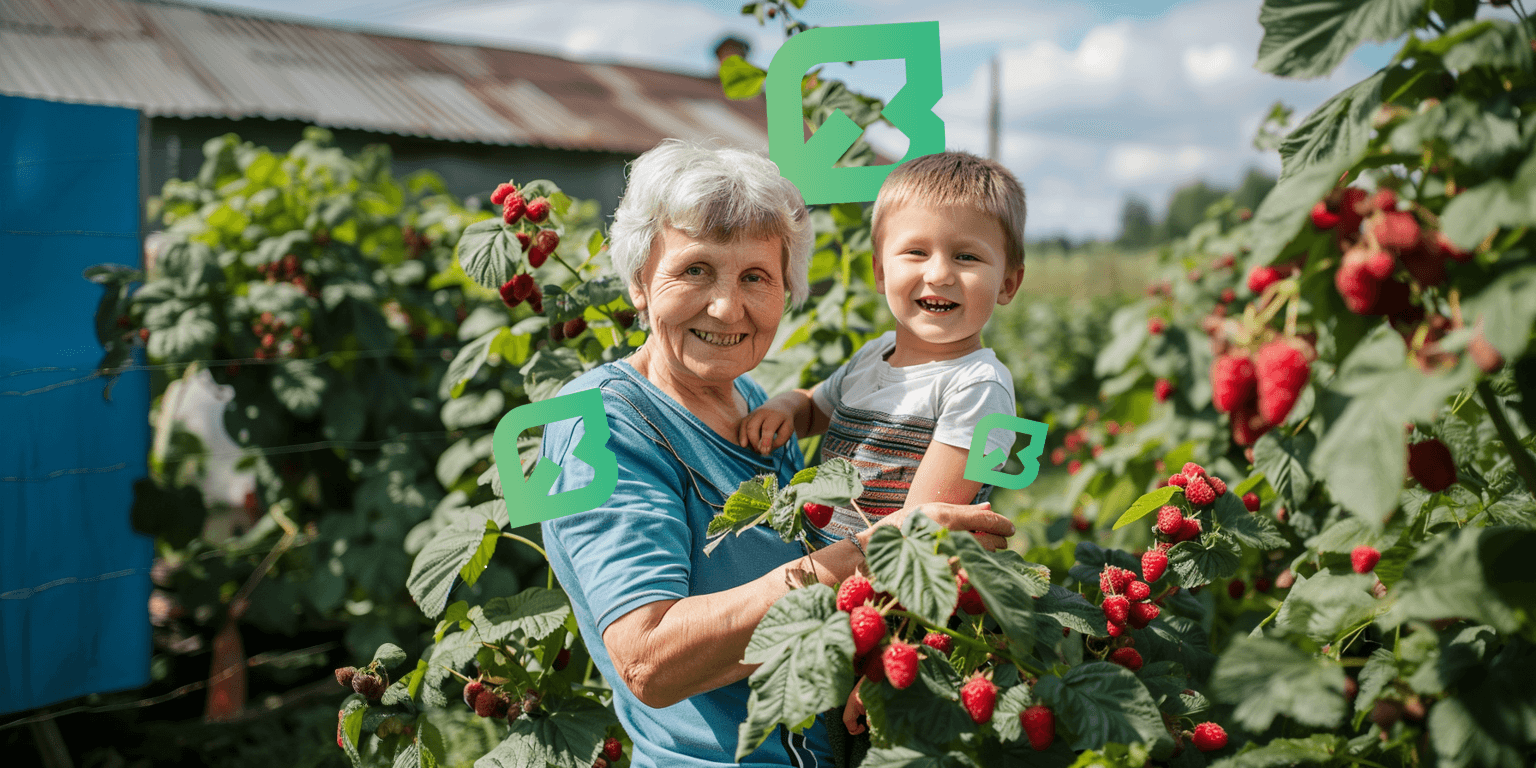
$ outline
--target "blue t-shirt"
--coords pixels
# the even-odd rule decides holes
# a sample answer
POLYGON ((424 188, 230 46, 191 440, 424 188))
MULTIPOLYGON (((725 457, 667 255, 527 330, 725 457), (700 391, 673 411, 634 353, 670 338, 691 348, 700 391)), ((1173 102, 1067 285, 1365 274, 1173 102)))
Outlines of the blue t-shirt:
MULTIPOLYGON (((711 768, 734 765, 740 724, 745 721, 750 689, 747 678, 658 710, 640 702, 617 673, 601 637, 611 622, 650 602, 720 592, 745 584, 806 553, 800 542, 786 543, 770 527, 758 526, 724 542, 707 557, 703 554, 708 524, 743 480, 771 472, 785 485, 805 463, 795 440, 766 457, 727 441, 623 360, 596 367, 563 387, 560 394, 597 388, 602 392, 610 430, 608 445, 618 463, 618 486, 608 501, 595 509, 541 523, 550 565, 570 598, 581 633, 599 672, 613 687, 616 714, 634 743, 632 765, 711 768)), ((820 718, 800 735, 781 727, 740 765, 833 766, 825 725, 820 718)), ((591 467, 570 455, 585 431, 579 420, 571 419, 546 426, 541 454, 564 467, 550 494, 583 487, 594 477, 591 467)), ((735 380, 735 388, 752 410, 768 399, 761 387, 744 376, 735 380)))

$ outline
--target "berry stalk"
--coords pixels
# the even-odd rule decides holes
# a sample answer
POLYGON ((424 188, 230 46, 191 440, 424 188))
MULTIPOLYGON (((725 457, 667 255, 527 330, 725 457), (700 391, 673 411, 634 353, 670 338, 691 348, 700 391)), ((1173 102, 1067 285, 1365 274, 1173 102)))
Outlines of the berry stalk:
POLYGON ((1536 495, 1536 463, 1524 449, 1489 384, 1484 379, 1476 385, 1478 393, 1506 449, 1510 454, 1516 469, 1530 492, 1536 495))

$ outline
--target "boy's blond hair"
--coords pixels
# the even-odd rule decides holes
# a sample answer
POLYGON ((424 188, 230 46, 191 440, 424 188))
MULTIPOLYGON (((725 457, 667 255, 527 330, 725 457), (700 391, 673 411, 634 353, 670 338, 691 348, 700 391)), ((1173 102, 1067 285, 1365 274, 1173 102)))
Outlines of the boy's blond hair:
POLYGON ((917 157, 892 170, 883 183, 873 207, 872 229, 876 258, 879 254, 881 225, 884 216, 906 204, 919 203, 931 207, 971 207, 998 220, 1004 233, 1006 264, 1010 273, 1024 264, 1024 230, 1026 215, 1026 194, 1014 175, 999 163, 966 152, 950 151, 917 157))

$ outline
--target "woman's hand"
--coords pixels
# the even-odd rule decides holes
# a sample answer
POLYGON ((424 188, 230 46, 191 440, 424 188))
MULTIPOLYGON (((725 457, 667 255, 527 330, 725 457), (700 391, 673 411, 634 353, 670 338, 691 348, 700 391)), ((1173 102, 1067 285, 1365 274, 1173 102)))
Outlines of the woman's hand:
POLYGON ((750 450, 755 450, 761 454, 766 455, 782 446, 795 436, 796 414, 770 401, 752 412, 742 421, 738 437, 738 444, 750 450))
POLYGON ((860 677, 849 696, 843 711, 843 723, 850 734, 858 734, 863 732, 865 726, 859 723, 859 719, 865 715, 866 711, 858 692, 860 684, 864 678, 860 677))
POLYGON ((873 526, 858 535, 867 548, 874 528, 889 525, 899 530, 907 517, 919 510, 941 526, 953 531, 972 532, 985 549, 992 551, 1007 548, 1007 538, 1017 532, 1014 524, 1006 518, 992 511, 989 502, 978 505, 963 505, 935 502, 900 509, 887 515, 873 526))

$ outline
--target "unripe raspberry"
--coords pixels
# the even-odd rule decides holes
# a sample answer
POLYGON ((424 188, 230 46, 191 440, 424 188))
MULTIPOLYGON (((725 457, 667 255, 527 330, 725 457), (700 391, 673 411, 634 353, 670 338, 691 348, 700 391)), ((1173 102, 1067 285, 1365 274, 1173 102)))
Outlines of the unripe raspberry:
POLYGON ((541 223, 547 219, 550 212, 550 205, 548 199, 544 197, 539 197, 527 203, 526 210, 526 215, 529 220, 535 223, 541 223))
POLYGON ((1447 447, 1437 439, 1431 439, 1426 441, 1408 445, 1408 466, 1410 475, 1427 490, 1438 493, 1458 481, 1457 470, 1455 462, 1447 447))
POLYGON ((837 595, 836 604, 837 610, 851 613, 855 607, 863 605, 876 594, 870 581, 860 574, 853 574, 840 585, 837 595))
POLYGON ((851 612, 850 625, 855 643, 855 649, 856 655, 864 655, 876 647, 884 636, 886 629, 883 617, 875 608, 868 606, 857 606, 851 612))
POLYGON ((1156 527, 1158 532, 1166 536, 1174 536, 1178 534, 1183 525, 1183 513, 1178 507, 1171 505, 1165 505, 1158 510, 1156 527))
POLYGON ((1226 746, 1228 738, 1226 733, 1220 725, 1212 722, 1205 722, 1195 726, 1191 740, 1195 747, 1202 752, 1209 752, 1221 749, 1226 746))
POLYGON ((355 667, 347 666, 335 670, 335 674, 337 682, 344 687, 351 688, 353 678, 357 670, 355 667))
MULTIPOLYGON (((1257 382, 1254 363, 1244 354, 1239 352, 1225 353, 1217 358, 1211 367, 1212 387, 1212 403, 1218 412, 1226 413, 1232 411, 1252 396, 1257 382)), ((1186 477, 1192 473, 1185 472, 1186 477)))
POLYGON ((1132 628, 1141 629, 1145 627, 1160 614, 1160 608, 1156 603, 1148 602, 1140 602, 1130 605, 1129 623, 1132 628))
POLYGON ((1286 569, 1279 574, 1275 581, 1275 586, 1280 589, 1288 589, 1294 584, 1295 578, 1294 572, 1290 569, 1286 569))
POLYGON ((952 639, 949 635, 938 632, 928 632, 923 639, 923 644, 932 648, 947 656, 951 654, 953 645, 952 639))
POLYGON ((1107 620, 1113 624, 1126 624, 1129 618, 1130 602, 1125 596, 1117 595, 1112 595, 1105 598, 1102 605, 1103 612, 1107 620))
POLYGON ((1148 584, 1158 581, 1166 570, 1168 563, 1168 558, 1165 552, 1155 549, 1144 552, 1141 559, 1142 575, 1148 584))
POLYGON ((997 686, 978 671, 961 689, 961 698, 963 707, 975 723, 980 724, 990 721, 995 705, 997 693, 997 686))
POLYGON ((1043 705, 1033 705, 1020 713, 1020 723, 1033 749, 1037 751, 1042 751, 1048 749, 1054 740, 1054 731, 1055 727, 1053 710, 1043 705))
POLYGON ((894 641, 887 647, 882 655, 883 667, 888 681, 897 689, 904 689, 912 685, 918 674, 919 656, 915 647, 898 639, 894 641))
POLYGON ((1133 603, 1147 600, 1150 596, 1150 587, 1146 582, 1138 581, 1133 581, 1127 586, 1126 593, 1126 598, 1133 603))
POLYGON ((603 757, 610 761, 617 761, 622 758, 623 750, 621 741, 617 738, 609 737, 605 739, 603 750, 603 757))
POLYGON ((1256 493, 1250 492, 1242 495, 1242 500, 1245 508, 1250 512, 1258 512, 1261 502, 1256 493))
POLYGON ((1351 562, 1353 570, 1357 573, 1364 574, 1373 571, 1381 557, 1381 553, 1376 549, 1368 545, 1359 545, 1351 553, 1351 562))
POLYGON ((1203 477, 1194 477, 1185 488, 1186 495, 1191 504, 1200 507, 1212 504, 1216 498, 1215 491, 1203 477))
POLYGON ((1143 663, 1141 655, 1134 648, 1126 647, 1115 649, 1109 654, 1108 659, 1111 663, 1118 664, 1125 667, 1133 672, 1138 671, 1142 667, 1143 663))

